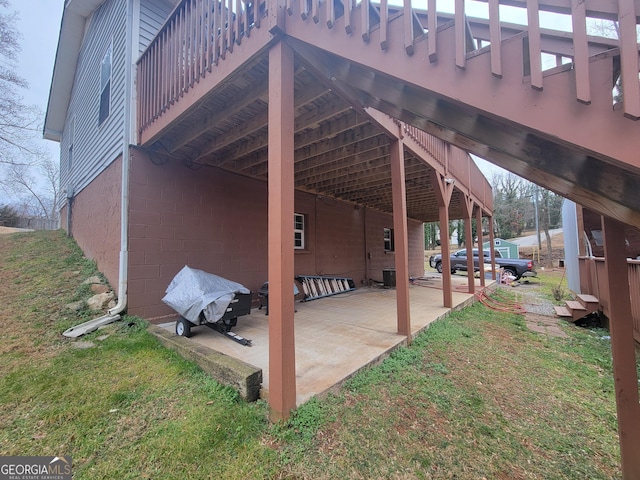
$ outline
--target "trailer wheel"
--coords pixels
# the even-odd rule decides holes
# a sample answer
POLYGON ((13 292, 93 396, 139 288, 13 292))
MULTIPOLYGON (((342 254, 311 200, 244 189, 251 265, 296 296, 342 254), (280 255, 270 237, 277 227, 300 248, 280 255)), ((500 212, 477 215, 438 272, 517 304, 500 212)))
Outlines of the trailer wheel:
POLYGON ((191 328, 193 324, 184 318, 182 317, 176 321, 175 333, 180 336, 183 336, 187 338, 191 337, 191 328))

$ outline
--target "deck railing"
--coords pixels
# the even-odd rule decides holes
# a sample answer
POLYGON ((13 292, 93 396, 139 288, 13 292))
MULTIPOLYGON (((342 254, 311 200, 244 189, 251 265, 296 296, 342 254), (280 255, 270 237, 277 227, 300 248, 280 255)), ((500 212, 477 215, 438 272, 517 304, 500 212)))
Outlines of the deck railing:
POLYGON ((257 0, 249 2, 238 0, 183 0, 174 10, 159 32, 138 61, 138 128, 142 132, 156 119, 184 95, 203 78, 212 73, 212 68, 233 51, 234 47, 250 36, 252 29, 259 28, 266 13, 266 0, 257 0))
POLYGON ((590 56, 594 55, 594 36, 588 34, 588 26, 595 21, 611 21, 618 38, 607 38, 605 42, 597 42, 601 51, 606 48, 620 59, 612 80, 618 82, 616 100, 623 99, 622 105, 626 116, 636 119, 640 118, 640 90, 637 34, 638 14, 637 0, 589 2, 565 0, 481 0, 475 4, 486 3, 483 38, 475 39, 467 17, 480 14, 475 10, 471 13, 464 0, 451 1, 453 13, 439 14, 436 10, 436 0, 404 0, 402 7, 390 5, 388 1, 354 0, 340 2, 333 0, 183 0, 176 8, 138 62, 138 127, 142 132, 171 105, 184 95, 196 83, 211 72, 221 59, 233 52, 234 44, 240 44, 265 18, 268 2, 275 5, 284 2, 288 14, 304 21, 325 19, 326 28, 335 28, 337 18, 343 17, 345 37, 361 37, 361 41, 370 42, 373 29, 379 29, 380 48, 389 49, 388 34, 390 28, 402 28, 404 52, 412 56, 417 41, 427 41, 428 62, 438 62, 438 35, 428 32, 436 32, 442 19, 453 19, 455 35, 455 65, 463 70, 470 55, 475 55, 479 44, 490 55, 491 73, 499 79, 503 75, 502 53, 503 27, 501 14, 509 21, 519 13, 525 18, 522 42, 526 64, 523 69, 534 89, 544 89, 543 53, 573 62, 561 67, 575 70, 575 93, 577 101, 590 104, 592 88, 608 88, 614 104, 613 85, 591 85, 589 70, 590 56), (563 48, 554 51, 553 44, 544 41, 547 30, 540 27, 542 12, 562 13, 572 32, 563 36, 563 48), (508 6, 512 10, 506 15, 502 7, 508 6))
POLYGON ((382 51, 390 49, 390 28, 402 28, 403 47, 407 55, 413 55, 417 41, 427 40, 427 60, 432 63, 439 61, 438 31, 439 23, 450 20, 454 21, 455 65, 463 70, 470 56, 477 54, 479 46, 490 55, 491 74, 502 79, 504 68, 514 68, 503 64, 503 36, 507 30, 513 36, 512 29, 502 29, 505 20, 513 26, 514 19, 521 21, 522 43, 525 65, 520 66, 534 90, 543 90, 545 65, 542 54, 555 57, 552 68, 562 67, 561 63, 568 61, 572 64, 563 66, 575 71, 575 94, 578 101, 585 104, 591 103, 591 92, 593 87, 608 88, 614 103, 614 96, 611 92, 613 85, 592 85, 589 70, 590 57, 605 50, 610 51, 619 58, 619 69, 611 74, 619 89, 616 100, 623 98, 624 115, 633 119, 640 119, 640 92, 637 32, 639 9, 637 0, 613 0, 597 2, 562 0, 478 0, 474 6, 484 3, 485 9, 470 8, 464 0, 446 2, 451 8, 446 14, 436 11, 436 0, 404 0, 401 5, 391 4, 386 0, 375 2, 368 0, 337 2, 333 0, 287 0, 287 13, 322 24, 321 19, 326 19, 326 28, 334 28, 338 14, 344 17, 345 36, 358 37, 366 43, 371 42, 373 30, 379 30, 378 37, 382 51), (563 25, 555 33, 555 46, 562 44, 562 48, 554 48, 554 41, 547 41, 550 30, 540 26, 546 14, 555 14, 563 25), (475 38, 468 17, 484 18, 483 38, 475 38), (609 22, 599 34, 591 27, 601 25, 603 21, 609 22), (336 2, 343 8, 336 9, 336 2))
MULTIPOLYGON (((609 315, 609 306, 610 300, 608 296, 608 289, 603 287, 608 283, 607 274, 605 266, 605 259, 601 257, 579 257, 580 285, 581 293, 591 294, 598 298, 603 309, 605 315, 609 315)), ((634 333, 634 337, 637 342, 640 342, 640 260, 627 260, 629 285, 630 290, 631 310, 634 333)))

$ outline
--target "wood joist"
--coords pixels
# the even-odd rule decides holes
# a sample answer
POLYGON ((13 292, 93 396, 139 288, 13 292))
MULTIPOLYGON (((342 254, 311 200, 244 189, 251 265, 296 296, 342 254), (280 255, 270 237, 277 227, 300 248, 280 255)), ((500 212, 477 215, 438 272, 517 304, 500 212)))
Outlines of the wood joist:
POLYGON ((389 75, 355 63, 295 40, 289 40, 308 62, 313 62, 318 70, 331 76, 333 88, 363 106, 375 108, 461 148, 546 187, 592 209, 606 214, 621 221, 640 227, 640 191, 637 187, 640 182, 640 172, 613 159, 537 133, 436 95, 413 85, 400 82, 389 75))
MULTIPOLYGON (((393 202, 390 162, 390 142, 403 137, 402 125, 379 111, 367 110, 332 88, 328 78, 321 78, 300 56, 296 56, 294 96, 294 160, 295 164, 294 181, 297 189, 362 205, 391 214, 393 202)), ((217 167, 242 175, 263 180, 268 179, 268 88, 266 59, 250 62, 245 70, 235 74, 231 83, 220 82, 216 91, 209 93, 188 114, 172 123, 147 146, 154 154, 166 160, 217 167)), ((413 137, 407 136, 404 143, 407 213, 410 218, 425 221, 438 221, 438 206, 430 172, 435 169, 444 171, 445 158, 436 158, 413 137)), ((461 194, 451 200, 451 218, 463 218, 461 194)), ((467 179, 459 179, 458 187, 468 194, 467 179)), ((479 177, 477 181, 486 182, 485 178, 479 177)))

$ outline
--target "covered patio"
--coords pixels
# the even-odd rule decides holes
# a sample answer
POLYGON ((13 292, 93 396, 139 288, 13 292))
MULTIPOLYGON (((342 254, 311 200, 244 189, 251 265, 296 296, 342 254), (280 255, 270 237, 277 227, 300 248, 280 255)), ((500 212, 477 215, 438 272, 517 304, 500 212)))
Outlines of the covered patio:
MULTIPOLYGON (((323 394, 340 385, 360 370, 385 358, 396 348, 407 343, 407 337, 397 333, 396 312, 396 290, 392 288, 364 287, 353 291, 306 302, 295 302, 296 407, 315 396, 323 394)), ((239 317, 234 332, 252 341, 253 347, 243 346, 204 326, 194 328, 190 341, 237 359, 262 370, 263 380, 260 395, 262 399, 268 399, 270 382, 269 363, 269 317, 265 315, 265 310, 253 309, 251 315, 239 317)), ((411 338, 415 337, 432 323, 456 310, 471 304, 475 296, 468 293, 468 281, 466 276, 453 276, 453 308, 442 307, 442 277, 434 272, 410 284, 411 338)), ((159 325, 174 332, 175 322, 159 325)), ((495 281, 486 280, 487 288, 495 288, 495 281)), ((476 279, 476 288, 480 289, 480 281, 476 279)))

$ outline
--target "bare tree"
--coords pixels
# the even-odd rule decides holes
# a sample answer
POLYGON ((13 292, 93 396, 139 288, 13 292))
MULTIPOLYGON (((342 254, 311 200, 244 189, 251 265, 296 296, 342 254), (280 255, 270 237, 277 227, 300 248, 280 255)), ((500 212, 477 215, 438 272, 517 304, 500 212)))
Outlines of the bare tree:
MULTIPOLYGON (((27 82, 16 73, 16 66, 17 56, 20 51, 20 36, 15 28, 17 13, 0 13, 0 164, 25 165, 31 164, 33 160, 32 156, 41 154, 34 141, 40 136, 40 120, 42 116, 38 108, 25 106, 19 90, 28 88, 27 82)), ((9 5, 8 0, 0 0, 0 9, 7 9, 9 5)))
POLYGON ((53 161, 48 157, 39 157, 32 165, 15 164, 5 165, 5 175, 0 180, 0 187, 18 204, 20 213, 26 216, 33 216, 51 219, 56 219, 56 206, 59 193, 58 178, 59 170, 57 162, 53 161))

